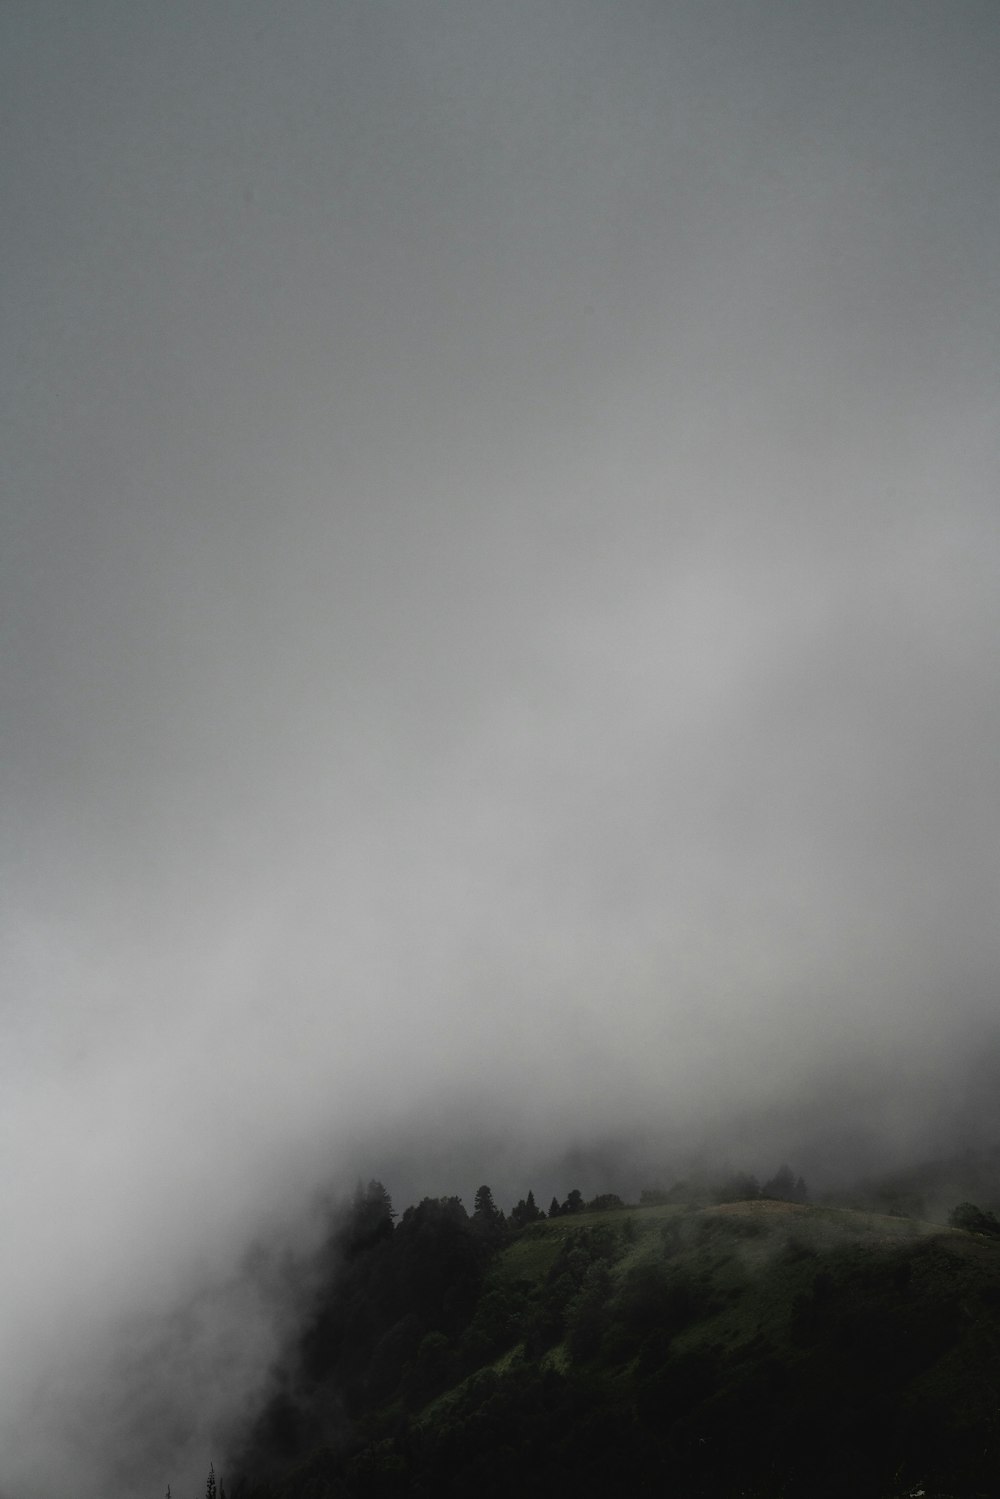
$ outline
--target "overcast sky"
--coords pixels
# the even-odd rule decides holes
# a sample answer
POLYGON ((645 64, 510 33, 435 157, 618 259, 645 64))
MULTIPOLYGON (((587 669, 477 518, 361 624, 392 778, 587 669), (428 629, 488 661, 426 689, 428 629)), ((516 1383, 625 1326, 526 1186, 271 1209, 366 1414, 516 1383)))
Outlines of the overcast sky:
POLYGON ((252 1237, 298 1215, 316 1187, 409 1160, 389 1189, 465 1193, 592 1142, 630 1135, 667 1159, 678 1140, 757 1138, 782 1151, 856 1136, 887 1157, 995 1132, 1000 958, 1000 9, 989 0, 46 0, 13 0, 0 9, 3 826, 0 1495, 16 1499, 100 1498, 127 1452, 130 1492, 187 1494, 268 1353, 271 1322, 235 1271, 252 1237))

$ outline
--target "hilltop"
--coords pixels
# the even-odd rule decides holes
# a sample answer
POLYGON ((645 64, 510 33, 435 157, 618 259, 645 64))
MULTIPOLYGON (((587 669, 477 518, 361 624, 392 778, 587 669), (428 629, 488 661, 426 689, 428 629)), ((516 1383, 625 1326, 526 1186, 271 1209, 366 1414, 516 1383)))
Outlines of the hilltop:
POLYGON ((666 1494, 775 1499, 779 1496, 969 1496, 993 1493, 1000 1438, 1000 1238, 902 1216, 760 1198, 711 1204, 673 1199, 630 1208, 610 1197, 511 1229, 483 1187, 471 1218, 457 1198, 426 1199, 397 1222, 385 1190, 372 1182, 328 1247, 329 1273, 277 1391, 241 1457, 232 1499, 349 1499, 369 1495, 666 1494))

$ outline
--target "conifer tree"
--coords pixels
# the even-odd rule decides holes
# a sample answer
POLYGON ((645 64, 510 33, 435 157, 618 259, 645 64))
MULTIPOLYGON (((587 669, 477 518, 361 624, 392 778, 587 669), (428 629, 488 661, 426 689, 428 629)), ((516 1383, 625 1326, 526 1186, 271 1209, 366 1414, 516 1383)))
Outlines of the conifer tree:
POLYGON ((788 1201, 794 1201, 795 1177, 788 1164, 783 1164, 771 1179, 765 1182, 762 1191, 762 1195, 767 1198, 788 1201))
POLYGON ((495 1220, 499 1215, 499 1210, 495 1203, 491 1189, 488 1185, 482 1185, 477 1190, 474 1201, 474 1216, 478 1215, 483 1219, 488 1221, 495 1220))
POLYGON ((206 1483, 205 1499, 218 1499, 216 1481, 214 1473, 214 1464, 210 1463, 210 1468, 206 1483))
POLYGON ((506 1226, 506 1221, 502 1212, 495 1202, 490 1186, 483 1185, 476 1191, 472 1224, 476 1231, 490 1238, 496 1239, 501 1236, 506 1226))

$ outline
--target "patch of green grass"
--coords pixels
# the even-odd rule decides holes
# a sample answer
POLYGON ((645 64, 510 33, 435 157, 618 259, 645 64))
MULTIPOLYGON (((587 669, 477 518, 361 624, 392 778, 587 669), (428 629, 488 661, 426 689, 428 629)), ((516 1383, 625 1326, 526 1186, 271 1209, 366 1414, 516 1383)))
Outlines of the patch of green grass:
POLYGON ((562 1342, 551 1349, 544 1355, 541 1361, 541 1367, 551 1369, 561 1374, 565 1374, 570 1367, 570 1357, 566 1343, 562 1342))
POLYGON ((584 1229, 605 1228, 621 1231, 630 1219, 635 1235, 633 1242, 626 1245, 622 1265, 636 1263, 659 1250, 663 1224, 681 1214, 683 1209, 673 1205, 644 1208, 627 1208, 601 1212, 582 1213, 540 1221, 527 1229, 503 1251, 492 1273, 498 1279, 533 1283, 543 1280, 551 1269, 565 1244, 584 1229))
POLYGON ((554 1263, 563 1245, 564 1237, 556 1233, 544 1231, 543 1225, 533 1225, 531 1229, 527 1230, 512 1244, 505 1249, 492 1270, 492 1275, 502 1281, 522 1281, 532 1283, 544 1279, 554 1263))

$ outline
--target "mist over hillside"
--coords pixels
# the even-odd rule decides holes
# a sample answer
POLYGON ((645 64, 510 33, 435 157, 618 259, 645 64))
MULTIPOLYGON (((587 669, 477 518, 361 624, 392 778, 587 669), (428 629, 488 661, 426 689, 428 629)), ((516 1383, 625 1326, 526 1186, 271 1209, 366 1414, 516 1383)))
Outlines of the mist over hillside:
POLYGON ((998 341, 1000 15, 993 3, 589 0, 249 0, 237 7, 36 0, 0 14, 4 239, 0 489, 3 966, 0 1497, 194 1492, 265 1384, 308 1288, 263 1267, 303 1265, 323 1236, 321 1200, 377 1176, 401 1203, 446 1193, 634 1190, 706 1163, 762 1172, 783 1159, 829 1187, 1000 1140, 998 341))
MULTIPOLYGON (((917 1493, 978 1499, 991 1492, 998 1453, 993 1375, 998 1327, 1000 1218, 968 1202, 950 1212, 948 1228, 917 1220, 894 1205, 891 1212, 810 1204, 808 1186, 786 1164, 762 1184, 748 1175, 644 1192, 638 1205, 604 1192, 588 1202, 576 1188, 541 1212, 530 1191, 505 1220, 488 1184, 478 1187, 471 1215, 456 1197, 426 1198, 397 1217, 383 1183, 371 1180, 333 1222, 322 1275, 268 1394, 227 1464, 233 1499, 337 1499, 354 1495, 551 1493, 664 1492, 718 1499, 835 1499, 847 1490, 863 1499, 897 1499, 917 1493)), ((976 1175, 996 1195, 1000 1157, 967 1154, 959 1161, 926 1164, 910 1180, 976 1175)))

